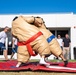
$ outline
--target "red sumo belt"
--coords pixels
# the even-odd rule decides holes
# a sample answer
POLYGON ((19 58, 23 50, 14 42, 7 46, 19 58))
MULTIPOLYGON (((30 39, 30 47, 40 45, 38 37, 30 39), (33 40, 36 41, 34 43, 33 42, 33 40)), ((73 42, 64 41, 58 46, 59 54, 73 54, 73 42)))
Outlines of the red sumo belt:
POLYGON ((36 56, 38 54, 34 54, 36 53, 32 50, 32 48, 30 44, 32 42, 37 38, 42 35, 43 35, 42 32, 39 32, 26 41, 20 42, 18 42, 18 46, 22 46, 26 45, 27 48, 30 55, 32 56, 36 56))

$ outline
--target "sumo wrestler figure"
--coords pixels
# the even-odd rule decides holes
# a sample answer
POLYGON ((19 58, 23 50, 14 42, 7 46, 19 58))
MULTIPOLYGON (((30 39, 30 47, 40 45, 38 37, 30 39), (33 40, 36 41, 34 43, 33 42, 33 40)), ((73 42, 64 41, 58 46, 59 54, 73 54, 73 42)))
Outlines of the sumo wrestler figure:
POLYGON ((33 21, 29 18, 26 18, 26 19, 22 16, 18 16, 20 17, 15 17, 12 22, 12 30, 11 28, 12 35, 18 39, 18 50, 17 54, 18 52, 17 56, 18 54, 17 58, 18 62, 16 66, 17 67, 18 67, 23 63, 27 62, 30 58, 31 55, 33 55, 34 57, 35 53, 34 55, 33 51, 37 53, 39 53, 39 54, 42 58, 41 57, 40 64, 50 65, 44 61, 44 57, 49 56, 51 52, 50 51, 49 45, 46 40, 42 33, 43 32, 40 32, 38 28, 35 26, 28 23, 31 23, 33 21))
POLYGON ((64 65, 65 67, 68 63, 68 61, 63 57, 62 50, 58 42, 53 34, 47 29, 46 28, 45 24, 42 18, 38 17, 34 17, 34 20, 33 25, 34 25, 39 28, 39 29, 43 34, 47 40, 47 41, 49 44, 51 53, 57 57, 59 57, 64 61, 64 65))

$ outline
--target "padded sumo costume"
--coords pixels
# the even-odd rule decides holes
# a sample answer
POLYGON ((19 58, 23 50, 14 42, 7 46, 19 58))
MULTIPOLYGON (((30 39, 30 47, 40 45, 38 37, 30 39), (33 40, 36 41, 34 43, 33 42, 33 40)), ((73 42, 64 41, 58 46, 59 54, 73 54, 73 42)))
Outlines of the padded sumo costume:
MULTIPOLYGON (((28 51, 31 50, 32 47, 32 50, 38 53, 39 53, 40 56, 45 55, 50 55, 50 50, 49 45, 46 40, 44 36, 43 37, 42 32, 40 32, 38 28, 35 26, 28 23, 27 22, 24 18, 23 16, 19 16, 17 19, 13 20, 12 25, 12 30, 11 30, 13 35, 18 38, 19 42, 18 43, 18 56, 17 60, 24 63, 28 61, 31 55, 35 56, 34 55, 32 52, 32 54, 28 51)), ((29 21, 32 21, 30 19, 29 17, 29 21)))
POLYGON ((34 22, 38 21, 40 23, 36 24, 36 25, 46 38, 49 44, 51 53, 58 57, 59 57, 59 56, 62 52, 62 50, 58 42, 53 34, 47 29, 46 28, 46 27, 42 18, 38 17, 37 19, 36 17, 34 22))

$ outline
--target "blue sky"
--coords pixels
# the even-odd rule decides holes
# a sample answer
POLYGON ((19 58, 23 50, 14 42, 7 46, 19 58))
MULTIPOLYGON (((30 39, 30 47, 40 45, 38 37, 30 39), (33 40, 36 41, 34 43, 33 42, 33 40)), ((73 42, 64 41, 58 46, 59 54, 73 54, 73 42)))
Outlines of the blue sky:
POLYGON ((0 14, 14 14, 18 13, 16 14, 21 13, 58 13, 71 12, 76 13, 76 0, 0 0, 0 14))

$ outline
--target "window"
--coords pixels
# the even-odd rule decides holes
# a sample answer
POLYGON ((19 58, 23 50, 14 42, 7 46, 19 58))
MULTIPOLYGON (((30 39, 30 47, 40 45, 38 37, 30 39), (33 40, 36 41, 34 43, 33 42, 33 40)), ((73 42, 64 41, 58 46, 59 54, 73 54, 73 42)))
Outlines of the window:
POLYGON ((57 30, 57 35, 61 35, 62 38, 64 38, 66 33, 67 34, 68 34, 68 30, 57 30))
POLYGON ((54 35, 55 35, 55 30, 50 30, 54 35))

